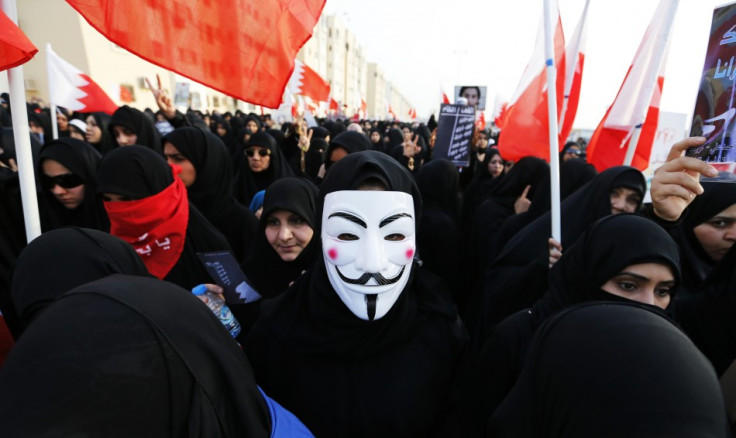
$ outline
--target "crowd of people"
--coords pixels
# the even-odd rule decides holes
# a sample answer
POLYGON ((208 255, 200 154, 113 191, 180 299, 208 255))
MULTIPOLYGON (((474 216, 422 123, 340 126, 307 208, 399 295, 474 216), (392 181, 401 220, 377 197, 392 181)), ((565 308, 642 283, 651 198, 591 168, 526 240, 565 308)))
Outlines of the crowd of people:
POLYGON ((437 123, 334 119, 278 123, 265 114, 178 112, 164 91, 154 88, 158 112, 122 106, 113 114, 79 114, 57 107, 58 139, 53 139, 49 107, 10 108, 5 94, 0 102, 0 307, 9 335, 3 340, 0 374, 0 434, 7 437, 52 436, 266 436, 375 437, 475 436, 728 437, 736 414, 736 322, 736 184, 700 182, 718 172, 710 165, 682 154, 704 140, 696 136, 676 143, 648 189, 641 171, 624 165, 598 172, 584 160, 585 144, 570 141, 560 151, 561 242, 551 238, 549 164, 536 156, 506 162, 495 146, 496 134, 476 129, 467 168, 433 155, 437 123), (192 289, 203 284, 215 295, 223 292, 201 261, 202 254, 229 252, 241 267, 251 299, 227 304, 243 328, 235 340, 192 289), (28 111, 42 235, 26 245, 10 112, 28 111))

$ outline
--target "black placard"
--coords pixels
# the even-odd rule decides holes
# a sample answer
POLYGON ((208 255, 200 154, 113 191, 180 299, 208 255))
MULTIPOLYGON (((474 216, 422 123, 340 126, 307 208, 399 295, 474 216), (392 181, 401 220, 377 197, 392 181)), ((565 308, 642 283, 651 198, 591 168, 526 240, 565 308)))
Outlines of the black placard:
POLYGON ((221 252, 203 253, 197 253, 199 259, 216 283, 224 289, 224 295, 227 303, 248 303, 256 301, 260 299, 261 295, 250 286, 245 275, 241 269, 238 263, 230 252, 226 251, 221 252))
POLYGON ((446 158, 458 167, 468 167, 470 162, 471 143, 473 134, 475 119, 475 109, 467 105, 462 105, 442 104, 440 110, 440 114, 438 122, 438 129, 435 146, 433 154, 433 158, 446 158))

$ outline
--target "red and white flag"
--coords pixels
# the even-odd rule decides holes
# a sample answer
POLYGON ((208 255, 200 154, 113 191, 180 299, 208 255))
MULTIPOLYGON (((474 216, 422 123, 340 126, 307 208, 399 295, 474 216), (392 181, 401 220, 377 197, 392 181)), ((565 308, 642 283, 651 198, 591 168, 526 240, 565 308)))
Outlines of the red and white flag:
POLYGON ((337 102, 334 98, 330 97, 329 100, 329 104, 328 108, 330 111, 334 111, 335 113, 339 112, 339 102, 337 102))
POLYGON ((484 130, 486 126, 485 113, 484 111, 479 111, 477 116, 476 123, 476 128, 481 131, 484 130))
POLYGON ((440 90, 440 94, 441 102, 444 104, 449 104, 451 103, 449 98, 447 94, 445 93, 444 89, 441 88, 440 90))
POLYGON ((310 67, 298 60, 295 60, 295 67, 287 86, 288 91, 295 95, 301 95, 309 98, 316 102, 328 101, 330 92, 330 85, 310 67))
POLYGON ((664 81, 664 72, 672 25, 679 0, 661 0, 617 95, 613 103, 606 113, 590 140, 587 150, 588 161, 599 171, 615 166, 624 164, 627 150, 632 139, 637 142, 631 165, 641 170, 647 168, 652 146, 657 128, 661 95, 664 81))
POLYGON ((398 118, 396 114, 390 104, 388 106, 388 113, 392 116, 394 120, 398 120, 398 118))
POLYGON ((416 119, 417 115, 416 116, 416 111, 414 108, 410 108, 410 109, 408 112, 408 114, 409 118, 413 120, 416 119))
MULTIPOLYGON (((547 77, 545 68, 544 37, 544 23, 542 18, 540 25, 535 46, 535 50, 510 103, 499 138, 499 150, 504 159, 516 161, 526 156, 535 156, 549 160, 550 147, 549 133, 547 85, 547 77)), ((556 23, 553 42, 555 57, 554 62, 557 69, 556 91, 557 101, 557 112, 559 116, 564 96, 565 64, 565 44, 559 12, 557 0, 551 0, 550 8, 554 18, 552 23, 556 23)))
POLYGON ((0 71, 2 71, 21 65, 33 58, 38 50, 28 38, 4 12, 0 9, 0 40, 0 71))
POLYGON ((49 86, 50 103, 57 106, 61 106, 73 111, 84 112, 103 112, 112 114, 118 107, 102 89, 87 75, 77 68, 60 57, 52 49, 48 43, 46 49, 46 55, 49 86))
POLYGON ((217 1, 166 0, 150 1, 110 0, 65 0, 96 29, 113 42, 146 60, 243 101, 272 108, 278 108, 286 85, 294 68, 294 59, 298 51, 310 37, 327 0, 239 0, 217 1))
POLYGON ((564 93, 564 99, 562 109, 559 116, 559 145, 564 145, 572 129, 577 110, 580 94, 585 54, 585 49, 587 30, 587 14, 590 0, 586 0, 585 6, 579 22, 574 32, 571 40, 566 47, 566 59, 564 93))
POLYGON ((364 119, 367 118, 367 104, 361 97, 360 102, 361 102, 360 107, 360 117, 364 119))

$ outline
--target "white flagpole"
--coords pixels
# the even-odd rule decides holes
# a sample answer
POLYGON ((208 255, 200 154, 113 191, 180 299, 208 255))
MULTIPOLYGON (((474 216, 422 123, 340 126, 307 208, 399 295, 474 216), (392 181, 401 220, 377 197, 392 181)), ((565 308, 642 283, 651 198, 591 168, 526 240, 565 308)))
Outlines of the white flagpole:
POLYGON ((551 207, 551 223, 552 227, 551 232, 552 236, 557 242, 562 242, 561 231, 560 200, 559 173, 559 149, 556 98, 556 68, 554 64, 555 55, 554 50, 554 35, 557 22, 552 22, 552 12, 550 6, 551 0, 544 0, 545 55, 547 79, 548 114, 550 157, 551 207))
MULTIPOLYGON (((50 109, 52 121, 52 132, 54 140, 58 139, 58 121, 56 111, 56 104, 50 98, 50 109)), ((46 43, 46 53, 47 75, 47 82, 50 88, 52 83, 51 76, 52 72, 51 71, 48 59, 49 59, 49 52, 51 51, 51 47, 50 43, 46 43)), ((54 94, 51 92, 50 96, 54 94)))
MULTIPOLYGON (((29 243, 41 234, 40 220, 36 190, 33 160, 31 149, 30 135, 26 107, 23 70, 21 65, 8 70, 9 92, 12 111, 12 121, 21 193, 27 240, 29 243)), ((2 7, 6 15, 17 25, 17 14, 15 0, 3 0, 2 7)))

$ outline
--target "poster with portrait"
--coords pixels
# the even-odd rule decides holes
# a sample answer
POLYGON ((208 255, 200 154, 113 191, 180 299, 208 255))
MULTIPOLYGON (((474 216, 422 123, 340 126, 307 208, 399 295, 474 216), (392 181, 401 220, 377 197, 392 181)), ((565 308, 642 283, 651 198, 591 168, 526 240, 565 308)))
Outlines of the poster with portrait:
POLYGON ((720 171, 720 175, 715 179, 736 182, 735 165, 736 167, 736 3, 719 7, 714 10, 709 41, 703 71, 697 96, 690 131, 690 136, 704 136, 706 141, 703 145, 689 149, 686 155, 697 158, 710 163, 720 171))
POLYGON ((478 111, 486 110, 487 86, 455 86, 454 94, 456 103, 459 97, 465 97, 468 101, 468 105, 473 106, 478 111))
POLYGON ((450 161, 455 165, 459 167, 468 167, 470 162, 471 144, 475 122, 475 110, 472 106, 466 105, 462 105, 442 104, 438 121, 438 129, 433 156, 435 158, 444 158, 450 161))

